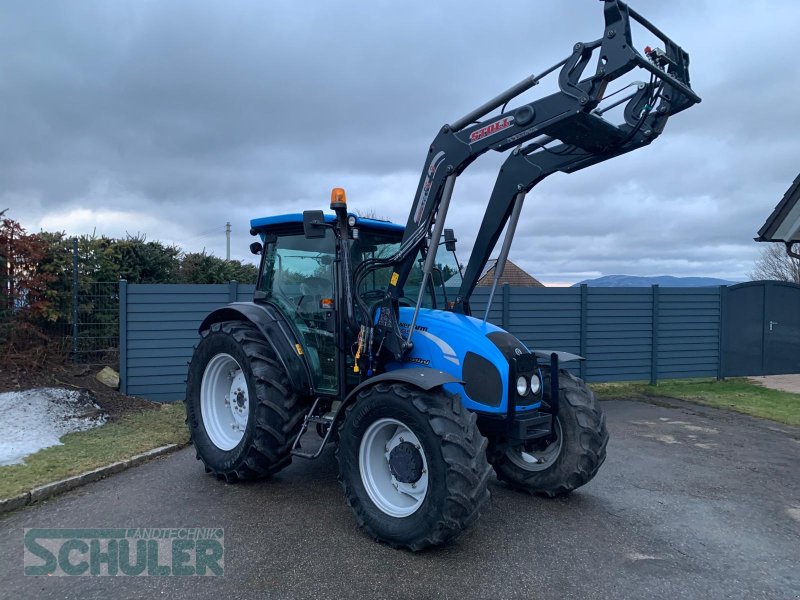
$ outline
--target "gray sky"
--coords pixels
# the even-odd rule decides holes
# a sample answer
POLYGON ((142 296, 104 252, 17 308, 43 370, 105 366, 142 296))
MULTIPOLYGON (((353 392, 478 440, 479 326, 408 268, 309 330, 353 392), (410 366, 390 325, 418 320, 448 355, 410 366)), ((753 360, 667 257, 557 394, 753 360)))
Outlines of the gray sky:
MULTIPOLYGON (((596 0, 519 0, 493 4, 453 0, 433 2, 200 2, 195 0, 63 1, 5 1, 0 18, 0 203, 28 228, 118 236, 130 232, 224 255, 224 222, 233 223, 232 254, 248 260, 249 218, 326 207, 332 186, 346 187, 350 209, 371 210, 404 224, 428 146, 442 124, 452 121, 508 86, 568 55, 574 42, 593 40, 603 33, 602 4, 596 0)), ((800 18, 797 0, 734 2, 719 0, 631 1, 692 55, 692 83, 704 103, 672 118, 663 136, 649 147, 572 175, 554 175, 530 193, 510 258, 546 283, 568 283, 605 274, 745 277, 760 247, 751 239, 800 169, 799 66, 793 54, 800 18)), ((503 156, 493 153, 478 160, 459 179, 447 223, 457 230, 462 260, 466 258, 503 156)), ((654 40, 642 37, 634 41, 640 48, 654 40)), ((534 99, 542 90, 536 88, 523 98, 534 99)))

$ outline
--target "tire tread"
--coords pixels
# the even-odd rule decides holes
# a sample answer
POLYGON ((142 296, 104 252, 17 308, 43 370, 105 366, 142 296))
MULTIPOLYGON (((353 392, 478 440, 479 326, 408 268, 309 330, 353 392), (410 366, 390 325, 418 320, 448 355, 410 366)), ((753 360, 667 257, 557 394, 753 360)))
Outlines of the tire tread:
MULTIPOLYGON (((254 413, 255 420, 252 441, 240 458, 231 468, 223 470, 208 462, 199 451, 196 456, 204 463, 205 470, 230 483, 237 481, 267 477, 291 464, 291 447, 300 428, 304 414, 298 395, 291 391, 292 387, 287 375, 273 356, 273 351, 263 338, 259 330, 252 324, 242 321, 225 321, 213 325, 201 333, 203 340, 213 333, 230 336, 241 348, 248 360, 253 377, 257 403, 254 413)), ((195 442, 196 431, 187 418, 191 442, 195 442)), ((193 360, 190 364, 189 378, 203 376, 192 371, 193 360)), ((186 402, 188 416, 190 399, 187 394, 186 402)))
POLYGON ((346 502, 354 512, 358 523, 373 539, 384 542, 395 548, 405 548, 416 552, 428 547, 442 544, 454 539, 465 529, 477 520, 481 510, 489 499, 488 481, 491 473, 491 467, 486 459, 487 440, 483 437, 477 427, 475 415, 464 409, 458 396, 441 391, 426 391, 401 383, 378 383, 360 393, 356 401, 346 409, 349 414, 359 402, 378 394, 382 395, 391 394, 408 401, 429 419, 432 432, 440 438, 443 459, 449 468, 446 474, 447 493, 443 508, 434 526, 411 541, 402 543, 382 538, 367 520, 365 510, 350 483, 341 474, 343 457, 338 446, 336 452, 340 467, 339 480, 344 490, 346 502))

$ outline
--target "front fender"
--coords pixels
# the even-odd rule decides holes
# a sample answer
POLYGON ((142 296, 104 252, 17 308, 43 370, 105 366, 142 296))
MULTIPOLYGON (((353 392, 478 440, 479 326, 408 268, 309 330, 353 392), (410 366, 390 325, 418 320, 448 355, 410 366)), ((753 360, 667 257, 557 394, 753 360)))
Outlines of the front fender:
POLYGON ((335 412, 331 426, 337 427, 347 408, 356 398, 362 390, 382 382, 399 382, 406 383, 427 391, 446 384, 454 383, 459 384, 463 382, 449 373, 436 369, 421 367, 413 367, 409 368, 402 368, 382 373, 362 382, 351 391, 335 412))
POLYGON ((305 355, 298 354, 297 350, 299 343, 290 327, 285 321, 281 313, 268 304, 258 304, 251 302, 236 302, 217 309, 210 313, 201 324, 198 331, 202 332, 210 328, 213 324, 225 321, 246 321, 253 324, 260 332, 272 349, 276 359, 280 363, 287 375, 294 390, 301 395, 313 395, 313 389, 310 369, 306 361, 305 355))

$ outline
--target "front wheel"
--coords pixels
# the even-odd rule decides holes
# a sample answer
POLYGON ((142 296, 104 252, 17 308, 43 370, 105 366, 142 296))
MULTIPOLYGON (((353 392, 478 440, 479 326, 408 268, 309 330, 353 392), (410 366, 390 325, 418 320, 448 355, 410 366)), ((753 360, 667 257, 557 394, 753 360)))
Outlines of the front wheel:
MULTIPOLYGON (((525 444, 511 445, 499 439, 491 440, 490 459, 499 479, 518 489, 551 497, 564 495, 589 482, 595 475, 605 459, 608 434, 605 424, 605 417, 594 394, 582 381, 564 369, 559 372, 559 414, 555 420, 554 434, 549 438, 534 440, 525 444)), ((543 382, 546 395, 550 388, 549 368, 542 367, 543 382)))
POLYGON ((376 539, 397 547, 404 547, 415 551, 451 540, 478 518, 480 509, 489 498, 488 481, 491 469, 486 459, 486 441, 477 428, 475 415, 464 409, 458 397, 439 390, 425 391, 400 383, 379 383, 360 393, 353 405, 349 407, 339 431, 337 457, 346 500, 353 510, 360 526, 376 539))

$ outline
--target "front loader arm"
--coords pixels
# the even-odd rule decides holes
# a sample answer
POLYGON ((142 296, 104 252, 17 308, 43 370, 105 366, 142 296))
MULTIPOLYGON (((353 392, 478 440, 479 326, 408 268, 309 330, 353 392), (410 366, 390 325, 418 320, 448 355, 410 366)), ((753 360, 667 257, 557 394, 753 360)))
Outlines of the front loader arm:
MULTIPOLYGON (((597 151, 566 144, 549 145, 557 140, 548 136, 537 139, 526 146, 515 149, 501 168, 494 187, 471 254, 464 271, 462 283, 455 301, 454 310, 470 314, 469 299, 498 240, 501 232, 514 212, 519 213, 526 194, 549 175, 557 172, 572 173, 648 145, 662 133, 669 116, 684 109, 683 103, 673 103, 674 93, 665 85, 640 83, 636 92, 626 98, 625 123, 619 126, 620 130, 627 133, 623 142, 597 151)), ((507 248, 503 248, 502 259, 495 265, 495 280, 500 278, 507 256, 507 248)), ((505 234, 509 244, 513 237, 516 220, 505 234)))
MULTIPOLYGON (((437 243, 429 243, 441 234, 456 178, 478 157, 489 150, 502 152, 542 136, 548 136, 583 155, 574 163, 591 162, 598 155, 611 155, 617 149, 627 146, 638 133, 632 133, 630 128, 612 125, 595 110, 603 99, 608 84, 637 67, 651 72, 651 84, 664 91, 671 90, 671 115, 700 101, 689 85, 688 54, 620 0, 604 0, 605 31, 602 37, 592 42, 575 44, 569 56, 540 74, 528 77, 450 125, 444 125, 430 146, 399 250, 389 259, 365 261, 355 271, 356 283, 371 270, 392 264, 395 270, 379 313, 377 338, 386 342, 384 348, 398 361, 411 346, 410 340, 422 296, 421 290, 406 341, 401 339, 397 318, 397 302, 419 251, 427 243, 428 250, 423 271, 422 291, 434 265, 437 243), (559 92, 506 111, 509 102, 534 86, 544 77, 558 71, 559 92), (631 19, 636 20, 664 42, 666 50, 653 51, 645 57, 631 46, 631 19), (585 76, 588 65, 596 58, 594 72, 585 76), (502 111, 495 117, 485 118, 499 107, 502 111)), ((496 241, 496 233, 488 236, 496 241)), ((366 314, 364 322, 372 322, 366 314)))

